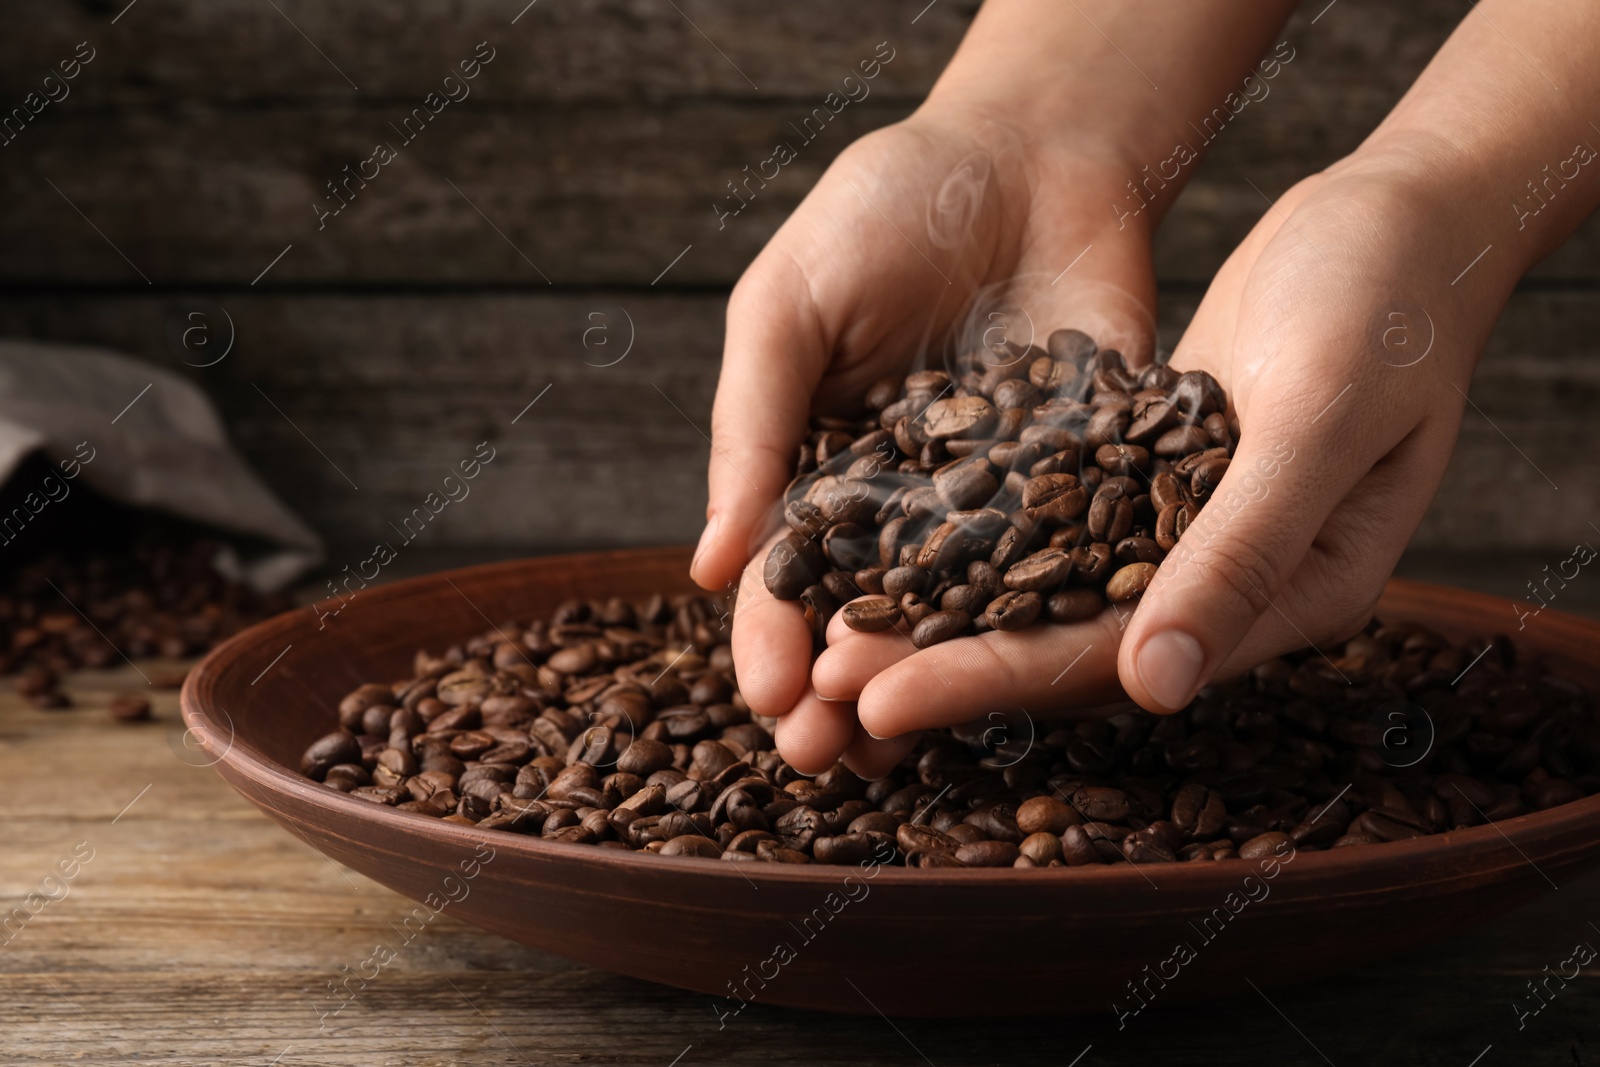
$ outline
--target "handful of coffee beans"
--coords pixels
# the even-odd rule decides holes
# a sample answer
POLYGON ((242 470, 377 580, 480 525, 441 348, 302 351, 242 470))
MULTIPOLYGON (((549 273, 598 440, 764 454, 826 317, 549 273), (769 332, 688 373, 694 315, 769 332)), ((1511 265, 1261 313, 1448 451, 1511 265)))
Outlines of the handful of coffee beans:
POLYGON ((784 502, 789 531, 766 556, 763 580, 775 598, 802 601, 818 648, 832 615, 845 604, 844 621, 857 632, 883 631, 904 621, 919 649, 962 634, 1020 629, 1040 620, 1071 622, 1093 617, 1108 604, 1136 601, 1227 471, 1238 433, 1219 382, 1203 371, 1179 372, 1160 362, 1133 373, 1116 350, 1101 349, 1083 332, 1063 328, 1048 337, 1048 351, 1006 343, 957 361, 955 376, 937 369, 878 381, 866 395, 866 420, 815 419, 784 502))
POLYGON ((402 811, 569 844, 746 862, 856 864, 871 858, 914 867, 1049 867, 1218 861, 1375 844, 1487 824, 1600 792, 1600 731, 1589 699, 1579 687, 1518 658, 1505 638, 1456 645, 1418 625, 1374 623, 1327 658, 1311 650, 1266 662, 1244 677, 1205 688, 1185 711, 1161 718, 1133 708, 1101 719, 1052 726, 1027 720, 998 728, 993 720, 925 733, 903 762, 882 780, 865 782, 840 764, 812 779, 796 773, 776 752, 769 721, 754 720, 736 688, 723 600, 657 597, 647 603, 571 601, 531 624, 508 622, 437 654, 417 652, 411 678, 362 685, 339 701, 336 729, 308 746, 301 770, 329 788, 402 811))

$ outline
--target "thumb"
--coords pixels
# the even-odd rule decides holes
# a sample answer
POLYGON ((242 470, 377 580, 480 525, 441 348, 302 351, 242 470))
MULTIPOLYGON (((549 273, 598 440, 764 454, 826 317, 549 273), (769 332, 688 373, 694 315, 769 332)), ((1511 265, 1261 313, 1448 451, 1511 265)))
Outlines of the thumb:
POLYGON ((720 589, 738 577, 775 514, 773 507, 792 478, 798 448, 804 439, 813 395, 826 365, 829 346, 810 301, 808 284, 791 258, 762 256, 749 270, 732 293, 728 307, 724 356, 713 410, 707 522, 691 566, 691 577, 705 589, 720 589))
MULTIPOLYGON (((1282 614, 1275 602, 1294 574, 1336 503, 1346 495, 1361 472, 1329 455, 1339 450, 1321 448, 1285 418, 1247 433, 1207 502, 1162 564, 1134 613, 1120 646, 1118 673, 1129 696, 1149 710, 1163 714, 1183 709, 1229 657, 1264 612, 1282 614)), ((1284 617, 1285 629, 1298 633, 1301 643, 1311 641, 1303 632, 1312 622, 1284 617)))

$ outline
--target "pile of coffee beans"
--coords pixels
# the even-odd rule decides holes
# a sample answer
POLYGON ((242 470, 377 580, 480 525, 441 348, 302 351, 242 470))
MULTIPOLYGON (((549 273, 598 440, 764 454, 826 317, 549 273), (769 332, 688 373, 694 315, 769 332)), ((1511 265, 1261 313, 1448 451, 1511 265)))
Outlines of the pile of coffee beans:
POLYGON ((200 654, 247 625, 293 606, 285 595, 265 596, 220 574, 212 564, 223 545, 211 538, 183 543, 145 543, 132 546, 125 552, 96 554, 85 557, 53 557, 9 573, 0 590, 0 634, 6 638, 0 660, 0 671, 12 671, 30 663, 58 670, 104 667, 123 662, 118 649, 132 658, 153 657, 180 659, 200 654))
POLYGON ((1071 623, 1138 598, 1228 469, 1238 433, 1221 386, 1205 371, 1179 372, 1160 362, 1132 372, 1116 350, 1102 349, 1080 330, 1062 329, 1048 337, 1048 351, 1005 343, 957 361, 953 374, 938 369, 879 381, 866 394, 866 420, 815 418, 785 500, 789 532, 768 552, 764 584, 778 599, 802 601, 818 645, 833 614, 852 600, 844 621, 856 631, 881 631, 904 621, 917 648, 983 630, 1016 630, 1040 620, 1071 623))
POLYGON ((1600 732, 1588 698, 1578 687, 1519 660, 1505 638, 1459 646, 1417 625, 1371 625, 1330 659, 1311 651, 1266 662, 1244 677, 1207 688, 1181 713, 1160 718, 1137 710, 1070 724, 981 721, 966 727, 926 732, 903 762, 882 780, 865 782, 840 764, 811 779, 792 770, 776 752, 769 722, 754 719, 736 689, 724 602, 697 596, 645 603, 571 601, 547 620, 503 625, 436 655, 418 652, 411 678, 359 686, 337 705, 338 728, 308 746, 301 770, 329 787, 371 802, 463 824, 604 848, 760 862, 851 864, 894 851, 894 862, 916 867, 1045 867, 1207 861, 1374 844, 1485 824, 1600 792, 1600 732))
MULTIPOLYGON (((0 489, 0 515, 9 519, 2 532, 5 566, 0 569, 0 675, 15 675, 14 689, 34 706, 46 709, 70 707, 71 701, 59 686, 59 675, 84 668, 114 668, 125 664, 123 657, 179 659, 200 655, 247 626, 294 606, 288 595, 263 595, 220 574, 213 563, 223 546, 214 531, 201 524, 111 500, 80 483, 69 495, 39 511, 35 489, 45 478, 60 473, 41 454, 27 456, 0 489)), ((130 701, 114 707, 111 717, 120 722, 139 722, 149 714, 130 701)), ((145 671, 156 688, 174 688, 184 677, 179 670, 145 671)), ((236 537, 229 542, 246 554, 266 546, 236 537)))
MULTIPOLYGON (((211 563, 221 546, 216 540, 201 538, 184 541, 144 541, 116 550, 49 554, 25 566, 7 569, 0 579, 0 674, 16 674, 15 690, 37 708, 68 708, 71 699, 58 687, 60 674, 80 669, 116 667, 125 663, 123 657, 181 659, 198 655, 255 622, 293 606, 288 596, 264 596, 219 574, 211 563)), ((140 721, 149 715, 128 704, 113 711, 117 721, 140 721)))

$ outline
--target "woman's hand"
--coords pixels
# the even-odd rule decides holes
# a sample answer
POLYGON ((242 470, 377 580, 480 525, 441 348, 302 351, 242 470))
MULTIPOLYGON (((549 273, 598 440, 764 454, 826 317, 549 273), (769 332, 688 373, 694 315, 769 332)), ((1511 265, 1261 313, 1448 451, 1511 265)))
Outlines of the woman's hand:
MULTIPOLYGON (((855 634, 835 618, 808 680, 809 635, 796 606, 772 600, 757 574, 747 570, 734 625, 740 684, 755 711, 780 715, 779 749, 799 771, 821 771, 840 753, 861 774, 882 773, 910 748, 913 731, 993 715, 1092 706, 1128 695, 1155 712, 1180 709, 1200 686, 1285 650, 1342 638, 1361 625, 1438 486, 1457 433, 1471 371, 1516 280, 1600 205, 1600 187, 1566 173, 1594 158, 1584 139, 1600 86, 1592 51, 1600 12, 1551 0, 1483 0, 1360 151, 1274 203, 1215 279, 1172 361, 1180 369, 1206 369, 1226 387, 1242 431, 1229 472, 1132 612, 1114 608, 1085 623, 955 639, 916 653, 901 633, 855 634), (1564 184, 1534 210, 1519 199, 1537 160, 1555 160, 1564 184)), ((859 396, 878 375, 904 370, 912 350, 958 321, 959 293, 1022 276, 1004 295, 1043 331, 1074 324, 1141 360, 1149 331, 1149 232, 1193 166, 1126 227, 1112 225, 1129 182, 1229 90, 1280 27, 1288 5, 1188 4, 1153 21, 1140 3, 989 0, 923 112, 847 151, 752 269, 730 305, 728 349, 718 398, 710 518, 694 574, 713 588, 734 577, 787 478, 813 390, 822 406, 859 396), (971 203, 955 230, 929 225, 950 201, 971 203), (953 173, 983 174, 982 195, 954 196, 953 173), (1119 41, 1143 36, 1137 80, 1119 41), (1106 291, 1132 296, 1116 306, 1098 304, 1106 291), (951 248, 931 239, 959 230, 951 248), (1057 286, 1041 282, 1073 263, 1057 286)))
POLYGON ((1173 358, 1175 366, 1208 370, 1224 384, 1237 410, 1241 428, 1239 448, 1216 495, 1162 566, 1128 625, 1118 656, 1118 675, 1128 695, 1153 712, 1180 710, 1202 685, 1289 650, 1346 639, 1362 627, 1439 486, 1456 440, 1471 374, 1515 280, 1488 268, 1471 289, 1451 288, 1464 257, 1460 229, 1471 217, 1406 161, 1355 157, 1295 187, 1270 209, 1216 277, 1173 358))
POLYGON ((1361 627, 1441 480, 1456 434, 1472 369, 1511 285, 1494 281, 1468 295, 1452 288, 1443 265, 1459 261, 1458 215, 1404 170, 1352 160, 1299 185, 1270 210, 1218 274, 1171 361, 1177 369, 1206 369, 1227 389, 1242 431, 1227 474, 1132 613, 1114 606, 1091 622, 961 638, 914 652, 898 633, 858 634, 835 619, 812 673, 815 692, 856 703, 863 730, 882 738, 998 714, 1093 708, 1125 693, 1153 712, 1180 710, 1201 686, 1285 651, 1347 637, 1361 627))
POLYGON ((1148 227, 1139 218, 1119 224, 1111 205, 1126 200, 1127 162, 1114 157, 1041 150, 982 110, 925 110, 902 123, 877 132, 847 148, 744 275, 730 300, 725 358, 714 413, 710 522, 693 565, 694 578, 715 589, 744 571, 734 618, 733 648, 741 691, 755 712, 782 717, 776 735, 785 759, 802 772, 817 773, 841 757, 862 773, 883 773, 909 745, 886 745, 859 734, 853 702, 820 700, 810 686, 811 636, 798 605, 773 599, 761 580, 762 542, 776 527, 776 503, 791 478, 809 413, 853 412, 872 381, 910 370, 914 359, 966 322, 976 334, 1026 344, 1058 325, 1073 324, 1140 361, 1151 353, 1153 288, 1148 227), (987 294, 973 314, 972 292, 987 294))

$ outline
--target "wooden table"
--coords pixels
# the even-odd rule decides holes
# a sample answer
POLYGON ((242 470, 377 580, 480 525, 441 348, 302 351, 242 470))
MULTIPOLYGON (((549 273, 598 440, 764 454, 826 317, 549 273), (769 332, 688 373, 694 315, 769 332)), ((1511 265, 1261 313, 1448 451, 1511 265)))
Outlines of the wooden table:
MULTIPOLYGON (((185 748, 174 691, 155 691, 155 723, 114 725, 104 707, 117 691, 152 691, 127 667, 70 678, 76 709, 46 713, 0 694, 0 778, 7 835, 0 864, 0 901, 8 911, 42 886, 57 895, 0 948, 0 1064, 343 1065, 544 1064, 935 1064, 1277 1064, 1574 1065, 1600 1058, 1585 1042, 1592 1037, 1596 988, 1593 963, 1519 1030, 1513 1003, 1532 1006, 1525 983, 1567 959, 1578 941, 1600 946, 1600 872, 1578 878, 1452 943, 1296 989, 1234 989, 1208 1008, 1144 1012, 1120 1032, 1110 1014, 1055 1022, 1007 1023, 824 1016, 754 1005, 720 1031, 710 998, 590 970, 499 939, 443 915, 324 1029, 314 1005, 412 906, 406 899, 327 859, 256 812, 185 748), (43 883, 81 841, 94 852, 64 889, 43 883)), ((907 982, 965 982, 971 975, 906 974, 907 982)))

